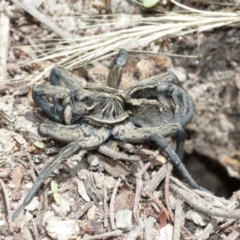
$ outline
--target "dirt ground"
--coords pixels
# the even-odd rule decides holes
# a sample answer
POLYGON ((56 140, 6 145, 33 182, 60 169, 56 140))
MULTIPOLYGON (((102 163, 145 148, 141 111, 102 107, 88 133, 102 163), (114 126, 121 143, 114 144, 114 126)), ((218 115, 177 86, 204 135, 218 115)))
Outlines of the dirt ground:
MULTIPOLYGON (((64 56, 38 61, 43 54, 54 50, 67 48, 69 44, 60 40, 66 37, 75 39, 88 36, 97 40, 99 34, 131 28, 135 24, 127 18, 132 15, 150 16, 157 13, 156 9, 164 9, 168 11, 178 11, 178 7, 163 1, 155 9, 147 10, 134 1, 107 0, 103 1, 53 0, 55 1, 35 1, 37 12, 34 16, 24 11, 24 5, 16 5, 17 1, 1 3, 1 29, 2 39, 0 47, 2 54, 0 70, 0 184, 1 188, 0 203, 0 239, 148 239, 240 239, 239 225, 240 151, 240 31, 239 25, 222 27, 207 31, 187 34, 181 36, 158 39, 135 49, 127 49, 130 54, 118 90, 122 91, 150 77, 163 72, 172 71, 178 76, 182 87, 188 92, 194 103, 195 112, 192 121, 186 127, 186 134, 184 164, 198 184, 216 195, 214 197, 208 193, 194 192, 177 179, 183 180, 175 168, 173 174, 176 178, 170 176, 171 168, 170 164, 161 165, 165 158, 158 153, 152 144, 130 146, 136 151, 131 151, 111 140, 103 146, 126 156, 140 159, 138 164, 127 161, 114 161, 98 151, 81 151, 60 164, 29 204, 13 223, 10 216, 23 200, 39 173, 54 157, 65 144, 39 135, 38 128, 40 123, 52 122, 41 110, 34 105, 31 95, 32 81, 27 78, 30 74, 40 74, 50 66, 64 60, 64 56), (54 31, 41 22, 39 12, 60 28, 54 31), (108 25, 108 13, 113 18, 118 15, 116 24, 108 25), (160 54, 146 54, 152 51, 160 54), (55 182, 59 188, 54 187, 55 182)), ((83 85, 92 86, 105 85, 109 70, 108 66, 113 60, 112 56, 99 61, 91 62, 84 67, 74 67, 73 73, 81 79, 83 85)), ((237 3, 218 1, 213 4, 195 0, 181 2, 187 6, 205 11, 217 12, 227 8, 231 12, 239 10, 237 3)))

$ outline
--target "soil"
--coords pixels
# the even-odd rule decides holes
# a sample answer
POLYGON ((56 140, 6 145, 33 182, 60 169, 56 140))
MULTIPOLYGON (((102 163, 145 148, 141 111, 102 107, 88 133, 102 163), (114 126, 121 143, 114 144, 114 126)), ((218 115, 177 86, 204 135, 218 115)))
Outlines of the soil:
MULTIPOLYGON (((64 58, 57 56, 54 60, 36 61, 43 52, 68 46, 59 40, 60 37, 14 3, 6 1, 4 7, 4 13, 10 19, 9 42, 7 49, 7 67, 4 74, 0 75, 0 128, 0 183, 2 192, 0 198, 0 239, 92 239, 88 236, 97 236, 115 230, 109 222, 109 215, 105 216, 104 200, 109 204, 115 187, 117 191, 113 213, 125 214, 132 213, 135 219, 133 223, 137 222, 136 211, 133 211, 138 182, 136 176, 129 178, 130 163, 122 162, 113 167, 94 151, 87 153, 83 151, 71 157, 59 166, 15 222, 10 221, 10 215, 21 203, 39 172, 56 154, 64 144, 38 135, 38 127, 41 122, 51 122, 42 111, 34 105, 31 95, 31 89, 33 82, 27 79, 28 74, 39 74, 54 63, 57 63, 64 58), (52 188, 52 179, 59 184, 57 191, 52 188), (62 204, 58 205, 58 194, 62 200, 62 204), (108 192, 107 198, 103 193, 105 187, 108 192), (124 175, 128 176, 125 181, 119 177, 124 175), (23 66, 22 61, 29 63, 23 66)), ((240 189, 240 49, 240 28, 236 25, 199 33, 194 33, 172 38, 171 37, 152 42, 135 52, 129 51, 129 58, 119 87, 121 91, 147 78, 166 71, 173 71, 178 77, 182 86, 189 94, 194 102, 195 113, 191 123, 186 126, 186 134, 184 164, 198 184, 220 197, 224 197, 238 203, 238 193, 232 194, 240 189), (140 51, 152 51, 158 49, 167 54, 147 54, 140 51), (187 56, 198 56, 191 59, 187 56), (168 53, 176 55, 171 57, 168 53)), ((116 25, 106 26, 106 14, 147 15, 156 13, 154 9, 148 10, 144 9, 138 4, 131 1, 77 1, 56 0, 52 1, 39 1, 38 11, 50 19, 73 39, 80 36, 94 37, 100 34, 130 27, 133 23, 119 19, 116 25), (99 27, 90 17, 94 15, 99 15, 99 27)), ((174 224, 156 203, 150 203, 150 199, 142 195, 138 207, 138 213, 142 222, 152 230, 151 234, 136 227, 141 225, 129 223, 121 234, 116 229, 116 236, 110 235, 109 239, 137 239, 129 235, 135 232, 140 235, 140 239, 162 239, 160 234, 165 234, 170 240, 174 224)), ((181 231, 181 238, 185 240, 187 235, 196 238, 213 219, 217 219, 211 234, 203 239, 224 239, 235 231, 239 223, 239 219, 229 223, 226 219, 221 221, 216 216, 212 219, 208 216, 203 225, 190 218, 185 218, 185 224, 181 231), (226 227, 218 228, 222 223, 226 223, 226 227)), ((100 61, 91 63, 84 67, 78 67, 71 71, 81 79, 83 85, 92 86, 105 85, 112 56, 100 61)), ((209 11, 219 11, 224 8, 221 4, 212 4, 201 1, 185 1, 181 3, 194 8, 209 11)), ((146 172, 143 178, 143 186, 160 170, 160 164, 155 162, 146 172)), ((167 208, 167 203, 164 199, 165 183, 161 183, 153 193, 167 208)), ((109 142, 108 148, 135 156, 113 142, 109 142)), ((177 9, 170 3, 164 5, 160 2, 158 6, 172 12, 177 9)), ((135 149, 140 148, 155 151, 150 143, 142 146, 136 145, 135 149)), ((189 203, 184 206, 188 209, 193 207, 189 203)), ((237 9, 237 6, 230 5, 229 9, 237 9)), ((174 176, 178 176, 178 172, 173 171, 174 176)), ((147 157, 142 153, 141 159, 147 157)), ((146 164, 142 162, 141 168, 146 164)))

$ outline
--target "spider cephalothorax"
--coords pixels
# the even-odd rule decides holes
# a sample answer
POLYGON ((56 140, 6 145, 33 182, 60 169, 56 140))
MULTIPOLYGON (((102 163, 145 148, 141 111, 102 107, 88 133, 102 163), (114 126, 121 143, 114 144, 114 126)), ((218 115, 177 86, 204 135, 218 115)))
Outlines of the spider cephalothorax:
POLYGON ((118 92, 116 89, 120 79, 123 66, 126 62, 127 55, 126 51, 121 50, 112 67, 109 74, 108 81, 109 86, 92 88, 84 87, 69 73, 60 66, 55 66, 51 73, 50 79, 51 85, 42 84, 34 86, 32 92, 34 102, 58 124, 41 124, 39 127, 40 134, 68 143, 59 153, 53 161, 43 169, 21 206, 15 212, 12 218, 15 219, 23 209, 30 201, 40 187, 42 183, 58 165, 63 159, 75 153, 81 149, 93 149, 98 147, 110 138, 115 140, 133 143, 141 143, 145 141, 154 141, 172 163, 177 167, 187 183, 194 188, 201 189, 188 173, 181 160, 183 153, 183 148, 185 137, 185 132, 183 128, 191 119, 193 114, 193 105, 189 96, 183 89, 178 86, 178 78, 171 72, 158 75, 146 80, 135 86, 131 87, 123 93, 118 92), (172 151, 164 137, 173 136, 176 140, 176 150, 172 151), (48 100, 52 97, 52 101, 48 100))

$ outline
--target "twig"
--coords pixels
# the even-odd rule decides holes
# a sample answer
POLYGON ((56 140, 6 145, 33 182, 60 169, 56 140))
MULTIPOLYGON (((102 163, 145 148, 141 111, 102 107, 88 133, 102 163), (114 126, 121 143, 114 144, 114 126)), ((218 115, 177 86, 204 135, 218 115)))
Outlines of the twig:
POLYGON ((180 236, 182 224, 182 216, 183 204, 182 200, 178 199, 177 199, 176 203, 175 218, 174 222, 173 237, 172 239, 175 240, 180 240, 180 236))
POLYGON ((140 154, 149 156, 153 156, 157 159, 155 160, 161 163, 164 164, 166 161, 165 157, 162 156, 157 154, 158 152, 147 149, 139 148, 136 149, 133 144, 122 142, 118 142, 118 145, 121 147, 125 150, 131 153, 138 154, 140 154))
POLYGON ((123 232, 124 231, 119 230, 115 230, 115 231, 105 233, 97 235, 85 237, 81 239, 84 240, 93 240, 98 239, 96 240, 100 239, 114 237, 121 236, 123 232))
POLYGON ((45 214, 48 208, 48 195, 46 187, 46 184, 43 184, 43 187, 40 194, 40 203, 41 203, 38 208, 37 218, 36 223, 37 221, 37 227, 41 235, 42 232, 43 234, 43 227, 42 229, 45 214), (41 210, 41 206, 43 206, 42 209, 42 213, 41 210), (41 215, 40 213, 41 211, 41 215))
POLYGON ((240 233, 240 227, 238 227, 230 233, 227 237, 226 240, 235 240, 239 239, 240 233))
POLYGON ((143 174, 145 173, 152 164, 152 162, 150 161, 146 163, 142 169, 138 172, 136 177, 139 179, 141 179, 143 174))
POLYGON ((198 194, 198 195, 203 197, 206 198, 216 201, 214 200, 217 200, 222 203, 222 204, 226 206, 230 204, 231 203, 233 202, 229 200, 227 200, 227 199, 215 196, 208 192, 195 189, 194 188, 194 192, 198 194))
POLYGON ((30 170, 33 181, 35 182, 37 178, 34 172, 35 171, 36 171, 38 175, 39 173, 39 171, 36 167, 32 160, 32 155, 31 157, 30 153, 27 152, 26 154, 27 158, 31 165, 30 170))
POLYGON ((133 209, 133 215, 137 224, 140 224, 140 219, 138 210, 140 198, 141 192, 142 191, 143 183, 142 179, 138 178, 136 180, 136 186, 135 195, 133 209))
POLYGON ((233 211, 225 209, 221 209, 213 207, 214 206, 198 196, 197 194, 193 194, 189 191, 187 191, 173 184, 170 184, 170 188, 181 198, 188 204, 195 209, 207 215, 218 217, 222 217, 228 219, 238 219, 240 215, 240 209, 237 209, 233 211))
POLYGON ((87 202, 83 209, 79 209, 75 215, 76 220, 77 219, 81 218, 88 209, 93 206, 93 203, 91 202, 87 202))
POLYGON ((113 191, 110 202, 110 221, 111 227, 114 231, 116 228, 114 220, 114 203, 115 199, 118 189, 119 186, 121 182, 121 177, 119 177, 117 181, 113 190, 113 191))
POLYGON ((213 228, 217 226, 217 221, 215 218, 211 220, 207 225, 203 231, 199 237, 198 235, 198 240, 205 240, 209 239, 211 232, 213 229, 213 228))
POLYGON ((169 214, 172 221, 173 223, 174 221, 174 216, 170 203, 170 190, 169 186, 170 180, 170 176, 173 166, 168 161, 167 165, 167 169, 165 183, 165 193, 166 203, 169 214))
POLYGON ((62 38, 66 40, 69 39, 70 39, 70 34, 65 31, 64 31, 52 22, 41 13, 37 10, 33 4, 29 4, 27 0, 12 0, 13 2, 22 8, 31 15, 37 19, 43 24, 45 25, 54 32, 62 38))
POLYGON ((10 207, 9 201, 6 189, 4 182, 0 179, 0 183, 3 195, 3 197, 5 201, 5 207, 7 216, 6 217, 7 220, 9 225, 9 229, 12 234, 13 232, 13 227, 12 220, 10 216, 11 216, 10 207))
POLYGON ((159 185, 164 178, 165 178, 166 174, 166 165, 163 165, 154 176, 147 184, 144 188, 143 191, 148 193, 152 193, 159 185))
POLYGON ((0 35, 0 55, 1 53, 0 60, 0 79, 1 81, 6 80, 7 64, 7 60, 9 44, 9 18, 6 14, 4 10, 6 10, 8 7, 8 3, 3 0, 2 0, 0 4, 0 30, 1 28, 0 35))
POLYGON ((31 221, 32 223, 32 227, 33 225, 32 230, 34 236, 34 239, 39 239, 38 229, 37 228, 35 220, 31 219, 33 220, 31 221))
POLYGON ((104 211, 104 227, 107 228, 108 226, 108 211, 109 211, 107 203, 107 193, 108 195, 107 190, 106 177, 104 180, 103 193, 104 200, 103 198, 104 204, 103 203, 104 211))
POLYGON ((98 148, 98 152, 99 152, 105 155, 106 156, 107 156, 114 160, 124 160, 128 161, 137 162, 141 160, 140 156, 134 155, 128 155, 128 154, 116 151, 107 146, 106 146, 103 145, 98 148))
POLYGON ((169 214, 168 211, 162 203, 162 202, 157 199, 152 193, 148 192, 144 193, 153 200, 157 205, 165 214, 167 219, 170 220, 169 214))
POLYGON ((85 189, 87 194, 90 198, 91 199, 92 199, 95 205, 98 206, 99 206, 98 200, 97 199, 94 193, 89 186, 88 182, 86 181, 88 180, 84 181, 83 181, 85 189))
POLYGON ((214 227, 214 232, 216 232, 220 231, 225 228, 233 224, 236 220, 237 219, 230 219, 232 220, 228 220, 228 221, 224 223, 219 226, 218 225, 215 229, 214 227))

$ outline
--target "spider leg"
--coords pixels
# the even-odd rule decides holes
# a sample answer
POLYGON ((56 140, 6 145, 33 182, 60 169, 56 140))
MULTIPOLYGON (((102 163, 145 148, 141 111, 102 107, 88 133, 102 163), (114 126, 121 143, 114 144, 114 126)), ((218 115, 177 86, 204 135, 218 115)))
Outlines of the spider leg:
POLYGON ((95 128, 92 126, 84 123, 80 125, 80 124, 73 125, 69 125, 55 124, 57 123, 51 124, 49 124, 41 123, 38 130, 40 135, 47 137, 50 137, 56 140, 63 142, 70 143, 77 140, 77 139, 87 137, 93 135, 95 132, 95 128))
POLYGON ((47 114, 53 119, 59 123, 63 123, 64 122, 63 115, 64 107, 58 103, 59 100, 67 97, 70 91, 60 86, 54 86, 50 85, 40 84, 41 85, 36 85, 33 87, 32 94, 33 99, 36 104, 47 114), (43 96, 54 98, 53 103, 50 103, 43 98, 43 96))
MULTIPOLYGON (((171 123, 173 124, 168 124, 158 128, 159 130, 160 128, 160 134, 165 137, 175 137, 176 145, 175 153, 176 151, 176 153, 179 157, 181 159, 183 158, 184 150, 185 132, 185 131, 181 124, 177 123, 171 123)), ((155 127, 154 129, 156 129, 155 127)))
POLYGON ((162 135, 169 136, 169 133, 166 134, 166 129, 162 129, 157 127, 155 128, 136 128, 131 130, 127 129, 126 130, 122 129, 118 132, 119 131, 113 131, 114 137, 122 141, 133 143, 140 143, 151 140, 155 142, 163 151, 172 163, 179 171, 188 184, 192 187, 196 189, 207 191, 207 190, 199 186, 191 176, 185 167, 180 158, 170 147, 168 143, 162 135))
POLYGON ((66 158, 72 155, 81 149, 85 150, 86 149, 92 149, 97 147, 108 139, 110 134, 109 130, 105 128, 101 128, 97 130, 93 136, 78 139, 62 148, 59 153, 54 160, 50 163, 41 171, 29 192, 28 193, 23 202, 16 210, 12 216, 12 220, 14 221, 23 210, 27 204, 29 204, 32 199, 35 195, 36 193, 39 189, 44 180, 49 177, 49 176, 56 167, 66 158))
POLYGON ((120 49, 119 53, 118 54, 114 60, 109 67, 110 69, 107 80, 107 86, 117 89, 122 75, 123 69, 126 63, 128 57, 128 53, 123 49, 120 49))
MULTIPOLYGON (((70 125, 52 124, 48 124, 42 123, 39 127, 39 133, 43 136, 50 137, 60 141, 69 143, 74 141, 80 138, 85 137, 89 135, 93 135, 93 133, 95 130, 93 126, 87 124, 77 125, 70 125)), ((109 146, 105 144, 101 145, 97 148, 98 152, 106 156, 107 156, 113 160, 139 161, 140 160, 140 156, 133 155, 129 155, 125 153, 115 150, 109 146)))
POLYGON ((79 80, 68 71, 62 67, 58 65, 55 65, 51 71, 50 76, 50 80, 51 84, 57 86, 61 86, 69 89, 70 90, 76 90, 74 89, 82 88, 82 85, 79 80))

